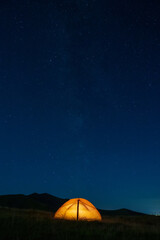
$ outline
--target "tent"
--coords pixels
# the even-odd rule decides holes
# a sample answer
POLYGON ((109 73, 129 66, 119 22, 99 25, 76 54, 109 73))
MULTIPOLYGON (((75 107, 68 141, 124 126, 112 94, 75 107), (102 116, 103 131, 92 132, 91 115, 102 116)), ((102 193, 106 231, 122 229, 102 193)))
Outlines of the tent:
POLYGON ((55 219, 76 220, 97 221, 99 221, 102 219, 100 214, 93 204, 87 200, 82 198, 75 198, 69 200, 60 207, 57 211, 54 216, 55 219))

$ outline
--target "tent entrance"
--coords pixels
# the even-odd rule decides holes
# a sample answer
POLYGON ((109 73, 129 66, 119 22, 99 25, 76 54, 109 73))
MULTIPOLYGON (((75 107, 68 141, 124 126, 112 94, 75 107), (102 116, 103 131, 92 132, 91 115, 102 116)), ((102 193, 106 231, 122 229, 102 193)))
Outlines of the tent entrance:
POLYGON ((79 200, 77 200, 77 222, 79 218, 79 200))

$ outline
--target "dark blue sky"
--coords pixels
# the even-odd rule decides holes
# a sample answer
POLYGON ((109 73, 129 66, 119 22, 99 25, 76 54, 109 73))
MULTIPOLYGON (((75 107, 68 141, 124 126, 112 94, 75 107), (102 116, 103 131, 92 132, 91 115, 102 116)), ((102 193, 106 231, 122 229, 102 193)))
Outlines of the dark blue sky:
POLYGON ((160 75, 160 4, 158 0, 133 0, 102 0, 47 0, 21 1, 0 1, 0 156, 0 194, 46 192, 64 198, 82 197, 89 200, 98 207, 108 209, 125 208, 152 213, 160 210, 160 75))

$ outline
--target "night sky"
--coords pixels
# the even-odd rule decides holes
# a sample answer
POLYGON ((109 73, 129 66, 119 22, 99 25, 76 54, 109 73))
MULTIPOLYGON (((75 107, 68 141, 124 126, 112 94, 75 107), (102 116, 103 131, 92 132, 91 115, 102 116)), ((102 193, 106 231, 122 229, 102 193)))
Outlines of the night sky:
POLYGON ((0 3, 0 149, 0 194, 29 194, 35 192, 42 193, 46 192, 59 197, 66 198, 82 197, 88 199, 98 208, 109 209, 128 208, 133 210, 151 213, 160 212, 160 4, 159 0, 47 0, 16 0, 2 1, 0 3))

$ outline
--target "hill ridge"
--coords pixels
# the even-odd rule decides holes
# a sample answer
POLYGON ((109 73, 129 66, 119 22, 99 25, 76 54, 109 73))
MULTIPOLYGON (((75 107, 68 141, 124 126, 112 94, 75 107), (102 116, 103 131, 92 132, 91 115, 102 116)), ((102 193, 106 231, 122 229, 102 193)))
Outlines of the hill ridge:
MULTIPOLYGON (((37 192, 28 195, 22 194, 14 194, 0 195, 0 206, 3 207, 15 208, 24 209, 34 209, 39 210, 56 212, 61 205, 65 203, 68 199, 65 199, 57 197, 47 193, 35 193, 37 192)), ((113 216, 120 215, 125 215, 132 216, 145 215, 145 214, 131 210, 125 208, 121 208, 121 209, 112 210, 108 210, 98 209, 102 215, 109 215, 113 216)))

